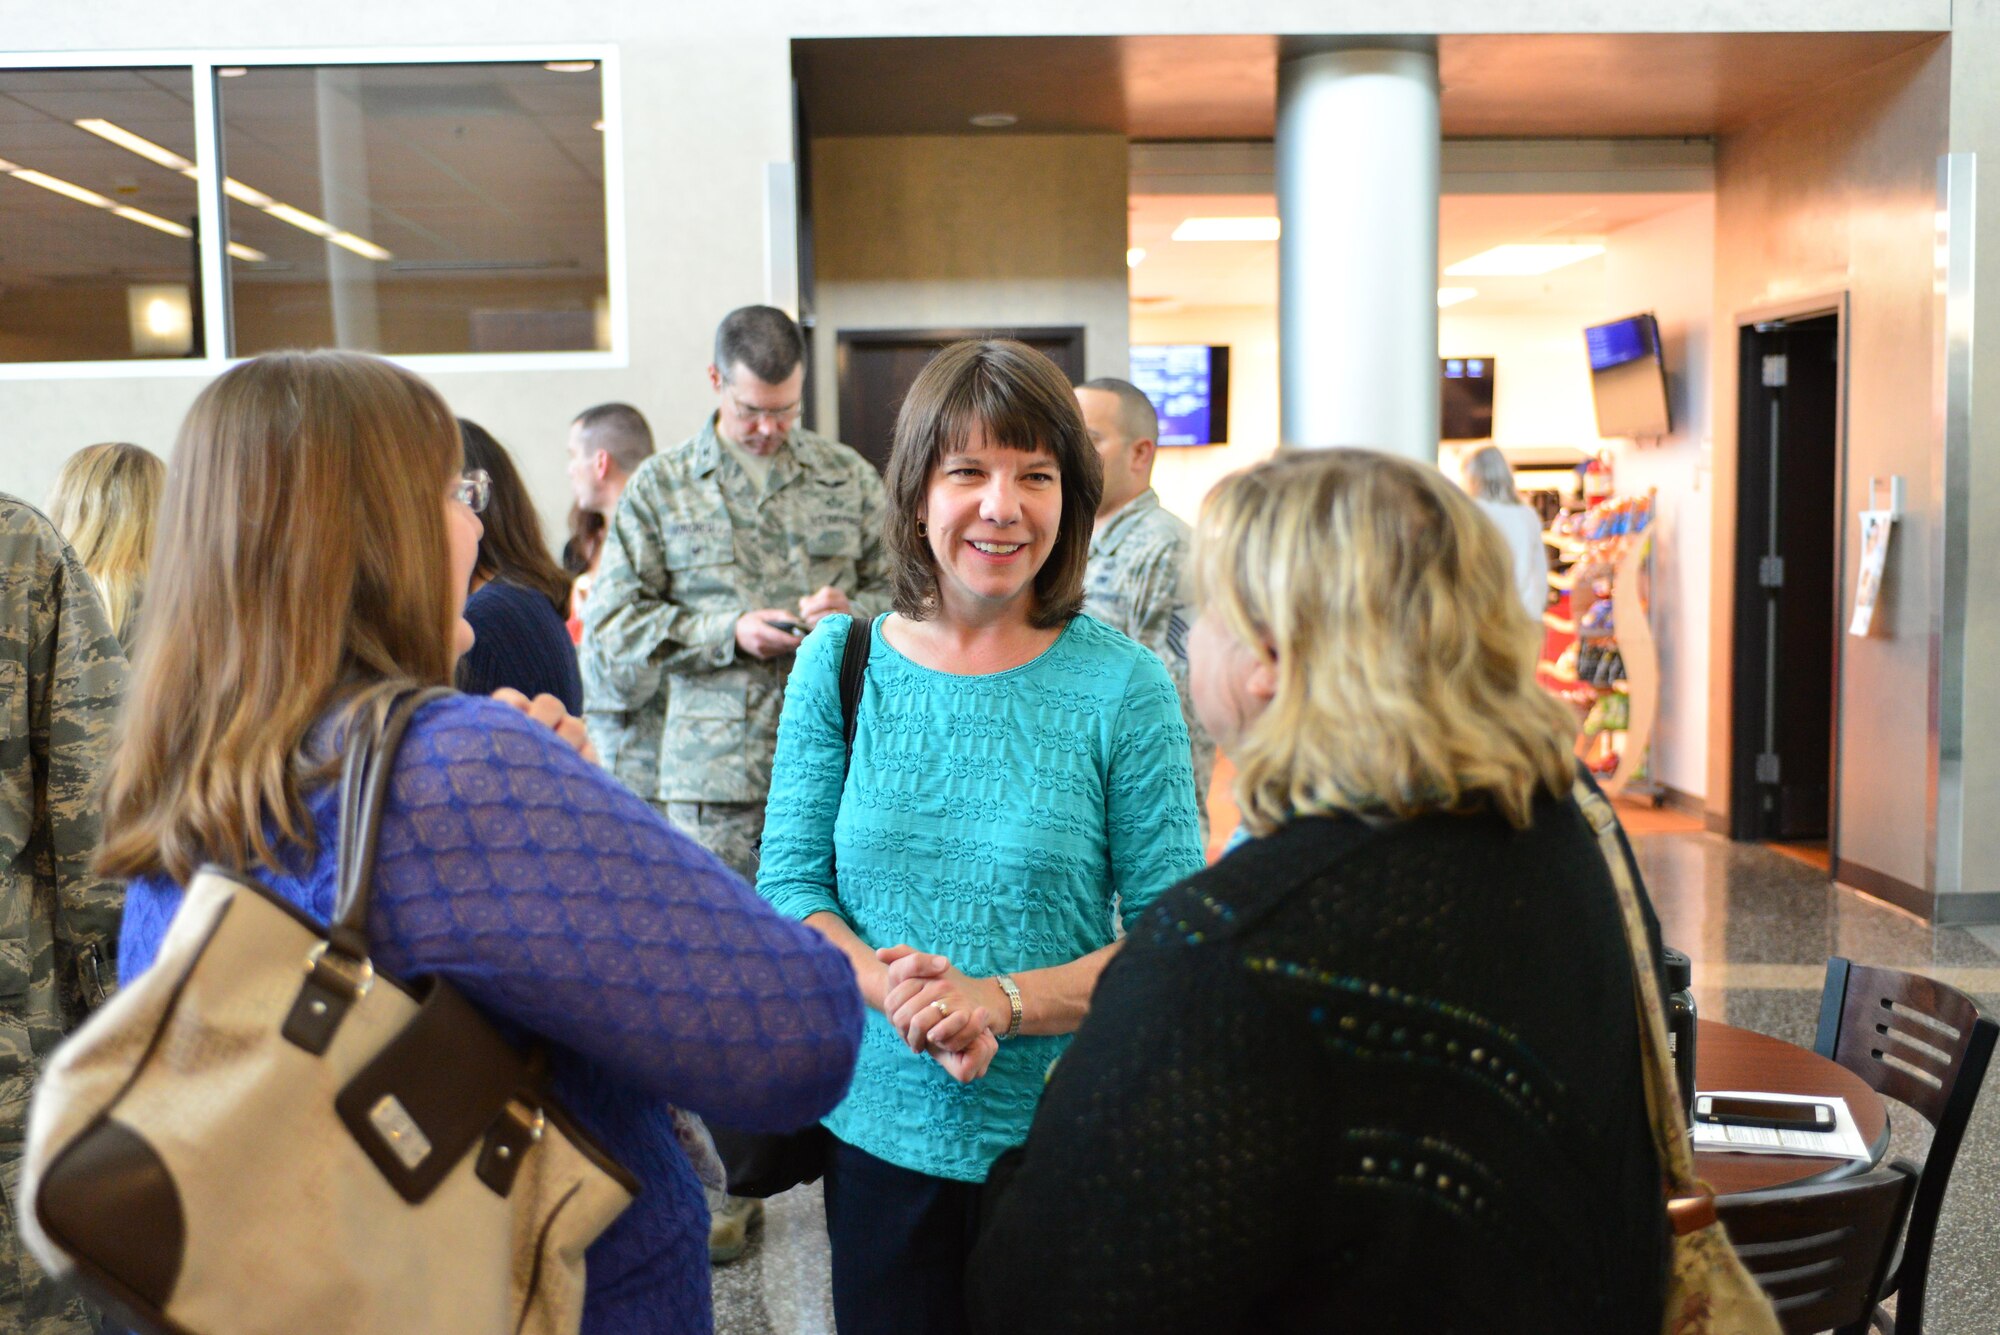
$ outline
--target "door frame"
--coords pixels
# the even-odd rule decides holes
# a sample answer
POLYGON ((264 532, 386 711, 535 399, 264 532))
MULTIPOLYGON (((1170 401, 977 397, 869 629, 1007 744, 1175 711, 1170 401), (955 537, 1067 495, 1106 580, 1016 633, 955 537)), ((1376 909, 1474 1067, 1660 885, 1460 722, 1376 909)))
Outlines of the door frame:
POLYGON ((1025 341, 1040 339, 1074 346, 1077 366, 1087 366, 1086 326, 1080 325, 1025 326, 1021 325, 948 325, 933 327, 876 328, 840 328, 835 331, 835 402, 833 422, 828 424, 835 438, 840 438, 842 407, 839 390, 846 384, 852 349, 866 347, 936 341, 940 348, 966 339, 1007 338, 1025 341))
POLYGON ((1748 744, 1742 725, 1750 705, 1762 699, 1763 683, 1745 681, 1745 633, 1761 632, 1761 625, 1752 627, 1744 616, 1748 589, 1757 588, 1756 560, 1743 541, 1742 476, 1749 465, 1743 445, 1745 385, 1742 348, 1745 331, 1761 324, 1798 321, 1829 316, 1835 317, 1835 416, 1834 449, 1836 525, 1832 587, 1835 634, 1832 647, 1832 732, 1829 755, 1828 853, 1833 876, 1840 864, 1840 824, 1845 701, 1843 687, 1849 535, 1848 420, 1852 324, 1848 289, 1830 289, 1737 310, 1732 317, 1730 355, 1737 374, 1735 402, 1735 464, 1730 607, 1729 722, 1727 834, 1741 840, 1752 825, 1758 784, 1742 782, 1741 746, 1748 744))

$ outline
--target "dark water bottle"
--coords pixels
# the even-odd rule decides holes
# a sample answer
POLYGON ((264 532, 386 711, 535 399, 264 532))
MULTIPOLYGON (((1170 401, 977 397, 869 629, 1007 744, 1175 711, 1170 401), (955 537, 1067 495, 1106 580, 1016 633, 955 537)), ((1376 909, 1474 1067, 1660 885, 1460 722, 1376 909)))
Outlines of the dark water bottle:
POLYGON ((1663 947, 1662 960, 1670 991, 1665 1001, 1669 1048, 1683 1102, 1688 1106, 1691 1117, 1695 1090, 1696 1005, 1691 992, 1692 973, 1690 958, 1683 953, 1669 947, 1663 947))

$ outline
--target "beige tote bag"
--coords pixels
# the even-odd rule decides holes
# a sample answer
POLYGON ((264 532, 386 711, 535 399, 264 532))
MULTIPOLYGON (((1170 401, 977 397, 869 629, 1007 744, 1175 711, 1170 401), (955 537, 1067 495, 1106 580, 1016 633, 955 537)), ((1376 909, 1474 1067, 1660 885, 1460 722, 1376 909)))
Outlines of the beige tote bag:
POLYGON ((446 981, 426 978, 408 987, 372 970, 365 938, 376 830, 398 740, 416 706, 437 691, 403 696, 376 729, 359 722, 345 756, 340 791, 339 895, 334 926, 324 929, 254 879, 208 866, 193 878, 152 968, 95 1014, 54 1056, 32 1104, 19 1205, 21 1233, 39 1261, 138 1330, 173 1335, 332 1332, 378 1335, 556 1335, 579 1328, 586 1247, 631 1203, 639 1184, 545 1097, 539 1061, 519 1053, 446 981))
POLYGON ((1674 1233, 1662 1329, 1665 1335, 1783 1335, 1770 1300, 1741 1262, 1716 1215, 1712 1190, 1696 1177, 1686 1113, 1668 1051, 1664 1008, 1636 884, 1617 833, 1617 818, 1605 798, 1581 778, 1573 786, 1573 797, 1594 829, 1619 896, 1634 965, 1643 1073, 1655 1144, 1662 1170, 1668 1217, 1674 1233))

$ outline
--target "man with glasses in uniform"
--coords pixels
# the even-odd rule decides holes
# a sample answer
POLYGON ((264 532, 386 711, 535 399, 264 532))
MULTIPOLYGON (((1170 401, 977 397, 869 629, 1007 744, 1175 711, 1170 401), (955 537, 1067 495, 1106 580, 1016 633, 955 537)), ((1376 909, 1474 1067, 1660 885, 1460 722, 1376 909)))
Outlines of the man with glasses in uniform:
MULTIPOLYGON (((611 672, 638 678, 650 667, 664 672, 667 703, 656 789, 640 795, 664 804, 667 818, 754 883, 785 682, 804 632, 829 613, 851 613, 862 622, 890 606, 888 570, 880 532, 885 492, 876 470, 850 448, 801 427, 805 342, 797 323, 775 307, 749 306, 731 312, 718 327, 708 376, 717 407, 698 434, 638 465, 613 515, 596 582, 584 607, 585 641, 611 672)), ((733 1198, 712 1202, 711 1257, 721 1263, 741 1254, 761 1203, 733 1198)), ((732 1161, 733 1136, 713 1127, 725 1165, 732 1161)))
POLYGON ((1186 634, 1191 618, 1185 572, 1193 538, 1189 525, 1165 509, 1151 483, 1159 430, 1158 413, 1144 392, 1126 380, 1104 377, 1087 381, 1074 391, 1088 432, 1103 464, 1103 492, 1090 546, 1086 575, 1084 611, 1149 648, 1162 660, 1178 689, 1189 736, 1196 783, 1198 820, 1204 845, 1209 837, 1207 799, 1216 747, 1194 714, 1189 684, 1186 634))

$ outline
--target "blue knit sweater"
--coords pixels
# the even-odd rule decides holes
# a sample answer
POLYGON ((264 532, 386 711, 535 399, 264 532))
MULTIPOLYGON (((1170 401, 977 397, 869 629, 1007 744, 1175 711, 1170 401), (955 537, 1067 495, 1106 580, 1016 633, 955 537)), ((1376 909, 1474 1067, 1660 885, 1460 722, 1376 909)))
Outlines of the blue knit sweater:
MULTIPOLYGON (((875 630, 851 761, 844 777, 838 676, 851 619, 833 615, 804 641, 786 690, 761 855, 758 890, 789 916, 835 911, 873 947, 902 943, 943 955, 973 977, 1062 965, 1113 941, 1116 913, 1130 921, 1170 885, 1204 866, 1195 810, 1190 748, 1175 688, 1156 656, 1088 616, 1076 616, 1042 656, 1009 671, 968 677, 932 670, 906 659, 875 630)), ((961 1086, 928 1057, 911 1053, 884 1015, 870 1012, 851 1094, 825 1123, 837 1137, 887 1162, 937 1177, 982 1182, 997 1155, 1025 1139, 1048 1067, 1070 1041, 1066 1036, 1024 1037, 1004 1043, 984 1078, 961 1086)))
MULTIPOLYGON (((371 932, 377 965, 398 977, 446 976, 490 1014, 547 1039, 557 1097, 643 1184, 642 1194, 587 1253, 586 1335, 711 1331, 706 1209, 700 1186, 673 1132, 669 1103, 751 1131, 777 1131, 807 1125, 833 1107, 847 1087, 860 1033, 860 1002, 849 963, 816 933, 775 913, 724 866, 538 724, 491 700, 456 695, 420 708, 400 749, 380 833, 371 932)), ((262 875, 266 885, 324 922, 335 896, 336 792, 331 784, 308 798, 319 851, 287 847, 288 875, 262 875)), ((158 875, 130 883, 123 929, 120 973, 128 981, 149 967, 183 892, 158 875)))
POLYGON ((576 649, 563 618, 542 592, 496 578, 469 595, 463 616, 475 633, 475 643, 461 661, 459 687, 470 695, 488 695, 503 687, 512 687, 531 698, 544 693, 557 697, 572 716, 583 712, 581 679, 576 649))

